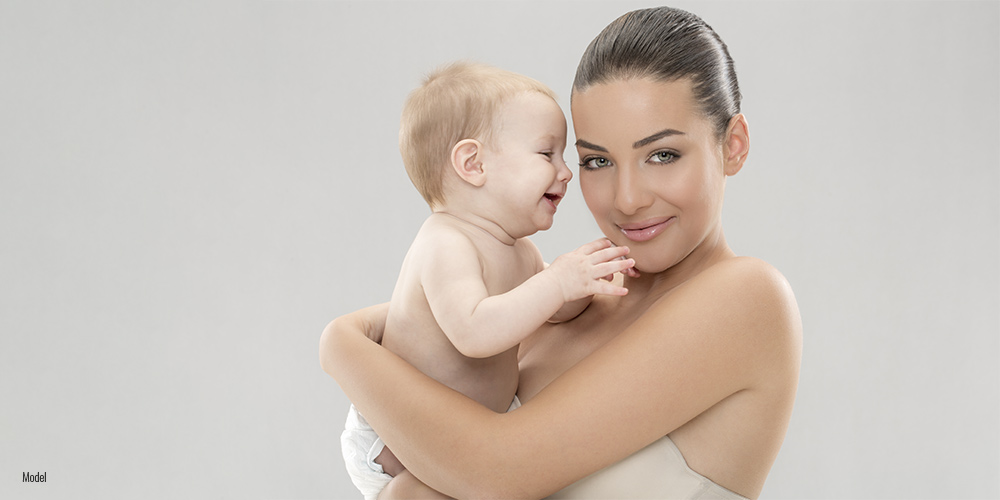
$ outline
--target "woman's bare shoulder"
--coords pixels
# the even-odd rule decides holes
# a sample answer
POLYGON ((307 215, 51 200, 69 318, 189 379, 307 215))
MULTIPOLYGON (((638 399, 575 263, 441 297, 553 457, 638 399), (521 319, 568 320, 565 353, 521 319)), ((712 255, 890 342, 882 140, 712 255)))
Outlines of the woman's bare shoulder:
POLYGON ((727 259, 713 265, 661 299, 650 311, 655 315, 689 321, 697 318, 702 334, 711 331, 722 335, 715 340, 729 342, 736 341, 766 355, 772 355, 782 352, 793 355, 800 350, 802 330, 798 306, 790 284, 780 271, 765 261, 757 258, 740 256, 727 259), (681 310, 685 313, 680 315, 676 314, 681 310))
POLYGON ((746 256, 737 256, 720 261, 700 274, 695 278, 722 280, 733 285, 748 286, 769 286, 786 289, 791 291, 787 281, 780 271, 766 261, 758 258, 746 256))
POLYGON ((781 272, 766 261, 752 257, 740 256, 724 260, 711 267, 699 276, 705 280, 707 286, 714 288, 719 292, 727 294, 730 298, 748 302, 757 306, 773 306, 782 308, 793 307, 797 310, 794 296, 790 284, 781 272))
POLYGON ((741 303, 748 309, 763 314, 775 315, 777 319, 783 319, 795 324, 800 321, 797 303, 790 284, 780 271, 765 261, 757 258, 740 256, 728 259, 711 268, 712 273, 706 276, 706 280, 711 280, 710 284, 730 299, 741 303))
POLYGON ((778 312, 793 309, 797 311, 797 307, 792 289, 786 278, 774 267, 765 261, 757 258, 740 256, 727 259, 719 262, 706 269, 678 288, 676 292, 664 297, 668 302, 674 296, 703 298, 708 295, 727 299, 726 305, 737 306, 749 306, 757 310, 764 308, 778 312))

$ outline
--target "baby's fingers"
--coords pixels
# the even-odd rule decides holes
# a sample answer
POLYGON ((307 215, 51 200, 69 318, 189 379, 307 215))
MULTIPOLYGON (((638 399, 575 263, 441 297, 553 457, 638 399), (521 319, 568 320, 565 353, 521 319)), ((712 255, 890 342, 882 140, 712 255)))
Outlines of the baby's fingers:
POLYGON ((623 259, 621 260, 614 260, 607 262, 603 262, 594 266, 594 275, 599 277, 611 275, 617 272, 622 272, 633 267, 635 263, 633 259, 623 259))
POLYGON ((589 255, 594 253, 602 249, 610 247, 614 247, 613 243, 609 239, 605 238, 600 238, 578 248, 577 251, 581 252, 585 255, 589 255))
POLYGON ((613 246, 612 247, 601 249, 589 255, 593 263, 608 261, 616 259, 621 259, 630 252, 627 246, 613 246))

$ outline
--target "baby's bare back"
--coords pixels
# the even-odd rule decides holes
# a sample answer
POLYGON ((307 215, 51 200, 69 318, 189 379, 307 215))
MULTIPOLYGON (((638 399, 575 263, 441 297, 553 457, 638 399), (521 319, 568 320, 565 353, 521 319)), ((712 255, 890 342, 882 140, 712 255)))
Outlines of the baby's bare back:
POLYGON ((483 358, 473 358, 463 355, 452 343, 435 318, 422 285, 421 276, 434 271, 433 266, 441 266, 438 247, 457 235, 472 242, 482 269, 482 280, 490 296, 502 294, 516 287, 538 271, 539 261, 535 247, 520 244, 506 245, 481 229, 466 226, 461 222, 448 220, 447 216, 437 215, 428 219, 419 231, 404 260, 392 297, 382 344, 429 376, 498 412, 506 412, 513 398, 518 384, 517 346, 497 355, 483 358))

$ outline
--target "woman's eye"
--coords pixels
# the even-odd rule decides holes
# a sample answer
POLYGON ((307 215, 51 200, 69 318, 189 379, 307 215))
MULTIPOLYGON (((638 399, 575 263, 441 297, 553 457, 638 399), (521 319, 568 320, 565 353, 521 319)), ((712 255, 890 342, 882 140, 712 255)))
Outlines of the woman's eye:
POLYGON ((580 163, 580 167, 586 170, 594 170, 606 167, 610 165, 610 162, 606 158, 600 157, 590 157, 588 158, 584 158, 580 163))
POLYGON ((677 160, 678 156, 674 153, 669 151, 658 151, 653 154, 650 158, 651 161, 658 163, 670 163, 677 160))

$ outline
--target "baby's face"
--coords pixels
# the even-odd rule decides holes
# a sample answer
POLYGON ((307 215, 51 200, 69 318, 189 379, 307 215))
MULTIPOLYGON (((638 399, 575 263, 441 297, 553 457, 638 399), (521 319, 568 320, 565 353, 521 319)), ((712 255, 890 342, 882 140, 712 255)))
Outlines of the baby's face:
POLYGON ((483 166, 487 173, 486 182, 487 190, 504 210, 496 215, 497 221, 510 236, 523 237, 551 227, 558 204, 563 197, 572 175, 563 158, 566 145, 567 125, 561 109, 550 97, 535 92, 526 92, 507 101, 500 109, 499 126, 490 145, 484 145, 483 166))

